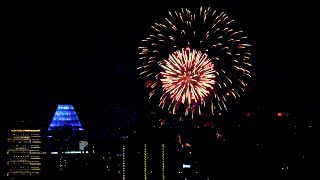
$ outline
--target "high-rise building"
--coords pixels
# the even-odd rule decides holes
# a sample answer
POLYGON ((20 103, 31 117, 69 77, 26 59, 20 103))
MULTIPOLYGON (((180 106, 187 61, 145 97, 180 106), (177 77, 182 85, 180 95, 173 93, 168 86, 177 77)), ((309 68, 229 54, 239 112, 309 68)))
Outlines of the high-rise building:
POLYGON ((117 135, 117 141, 113 143, 109 144, 108 151, 105 158, 106 166, 106 177, 109 179, 119 179, 123 180, 130 179, 134 178, 135 176, 133 171, 135 170, 135 166, 131 166, 132 164, 131 158, 135 157, 135 152, 131 145, 130 146, 132 139, 135 143, 135 138, 131 135, 133 135, 131 131, 127 131, 124 129, 118 128, 120 129, 114 130, 117 135))
POLYGON ((143 171, 141 171, 142 167, 138 168, 139 172, 143 172, 143 178, 144 180, 151 179, 160 180, 169 179, 171 179, 167 177, 167 168, 168 163, 167 156, 167 145, 165 144, 143 144, 142 157, 143 155, 143 171))
POLYGON ((7 170, 8 168, 7 175, 8 177, 13 178, 19 176, 28 176, 41 175, 41 133, 41 129, 12 129, 8 138, 7 139, 7 170))
POLYGON ((165 144, 156 141, 153 143, 145 140, 144 135, 140 129, 118 129, 114 131, 117 133, 118 137, 115 143, 110 144, 104 158, 105 162, 105 170, 107 179, 120 179, 124 180, 131 179, 152 179, 157 180, 164 179, 165 171, 165 161, 166 157, 165 144))
POLYGON ((88 139, 75 111, 73 105, 58 105, 58 106, 54 115, 51 123, 48 129, 46 141, 46 148, 44 152, 45 164, 45 171, 46 176, 57 176, 55 175, 64 176, 82 176, 87 175, 89 151, 88 139))
POLYGON ((64 152, 69 151, 74 154, 82 152, 79 152, 85 148, 88 144, 86 135, 77 115, 74 109, 73 105, 58 105, 58 106, 52 120, 47 133, 48 147, 48 151, 55 152, 64 152))

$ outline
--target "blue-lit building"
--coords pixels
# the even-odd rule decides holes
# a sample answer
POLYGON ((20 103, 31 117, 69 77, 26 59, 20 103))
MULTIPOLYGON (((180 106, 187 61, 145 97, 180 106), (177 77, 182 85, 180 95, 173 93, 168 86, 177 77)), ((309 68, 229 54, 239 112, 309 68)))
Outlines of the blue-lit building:
POLYGON ((78 117, 73 106, 74 105, 58 105, 58 106, 55 113, 50 125, 48 129, 48 131, 58 131, 66 129, 70 129, 73 131, 84 131, 84 130, 78 117))
POLYGON ((86 174, 88 168, 89 148, 88 150, 89 145, 87 137, 84 129, 77 115, 73 105, 63 104, 65 105, 58 105, 48 129, 46 137, 46 147, 43 153, 45 161, 44 164, 44 174, 48 176, 57 176, 55 175, 64 176, 81 176, 86 174))
POLYGON ((55 153, 58 152, 69 152, 74 154, 79 153, 84 150, 84 146, 88 145, 87 138, 85 132, 77 115, 73 106, 74 105, 58 105, 48 129, 47 137, 48 145, 48 151, 55 153))

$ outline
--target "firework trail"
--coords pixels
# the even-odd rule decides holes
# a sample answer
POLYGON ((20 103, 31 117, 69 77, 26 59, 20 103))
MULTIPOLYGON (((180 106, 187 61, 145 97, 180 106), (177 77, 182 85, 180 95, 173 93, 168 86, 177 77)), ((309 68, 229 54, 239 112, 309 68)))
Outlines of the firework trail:
POLYGON ((227 102, 232 99, 240 97, 240 93, 244 92, 251 75, 249 70, 251 66, 250 60, 249 45, 243 31, 239 30, 233 19, 229 18, 225 12, 220 13, 209 8, 205 9, 201 8, 194 12, 183 8, 179 11, 169 12, 169 15, 159 23, 155 23, 152 27, 150 35, 142 41, 142 45, 139 49, 139 53, 141 64, 138 68, 140 74, 148 80, 149 98, 156 96, 159 100, 159 106, 166 108, 173 114, 182 113, 185 115, 191 114, 192 116, 196 114, 200 115, 213 114, 227 109, 227 102))

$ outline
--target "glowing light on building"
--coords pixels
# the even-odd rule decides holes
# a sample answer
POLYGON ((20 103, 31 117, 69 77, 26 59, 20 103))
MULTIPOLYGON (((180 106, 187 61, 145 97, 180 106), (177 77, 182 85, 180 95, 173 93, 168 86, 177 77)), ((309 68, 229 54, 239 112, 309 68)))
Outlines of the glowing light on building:
POLYGON ((183 168, 191 168, 191 165, 185 164, 183 164, 183 168))
POLYGON ((165 146, 166 145, 162 144, 162 149, 161 153, 162 151, 161 157, 162 165, 161 163, 162 168, 161 172, 162 170, 162 180, 165 180, 165 146))
POLYGON ((7 165, 8 169, 7 176, 12 177, 12 176, 41 175, 41 142, 40 137, 41 130, 25 129, 12 129, 9 136, 7 139, 8 144, 7 155, 8 156, 7 161, 7 165))
POLYGON ((143 156, 144 162, 144 180, 147 180, 147 146, 145 143, 144 146, 143 156))
POLYGON ((55 113, 51 123, 48 129, 49 131, 62 128, 70 128, 73 130, 78 130, 82 131, 84 130, 82 126, 74 109, 73 105, 58 105, 58 106, 55 113))
POLYGON ((122 145, 122 180, 125 180, 126 178, 126 162, 125 164, 126 160, 125 157, 126 159, 126 150, 125 145, 122 145))
POLYGON ((279 112, 277 114, 278 118, 279 117, 283 116, 283 113, 279 112))
POLYGON ((68 158, 64 155, 62 155, 61 157, 60 155, 59 162, 59 168, 60 172, 63 172, 67 165, 67 161, 66 158, 68 158))

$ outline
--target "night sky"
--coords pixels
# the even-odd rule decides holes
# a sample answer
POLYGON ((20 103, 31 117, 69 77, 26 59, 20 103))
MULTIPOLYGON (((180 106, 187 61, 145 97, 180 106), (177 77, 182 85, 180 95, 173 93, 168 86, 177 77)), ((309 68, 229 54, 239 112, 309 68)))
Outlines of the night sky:
POLYGON ((320 24, 317 6, 306 1, 295 2, 291 1, 271 1, 227 0, 205 1, 177 0, 173 2, 169 0, 153 1, 123 1, 92 0, 64 1, 7 1, 1 4, 1 14, 3 18, 1 38, 1 92, 2 116, 1 134, 15 121, 24 118, 32 120, 36 126, 47 127, 58 104, 66 103, 74 105, 81 121, 87 129, 94 130, 99 134, 106 128, 127 125, 127 115, 143 113, 145 102, 143 84, 136 70, 138 63, 138 43, 148 34, 150 26, 166 16, 168 10, 184 7, 192 7, 198 5, 210 5, 217 10, 226 12, 230 17, 235 18, 237 22, 247 34, 252 45, 252 60, 254 67, 250 93, 241 100, 243 104, 252 106, 259 105, 285 111, 300 111, 314 113, 319 106, 319 95, 317 86, 318 78, 318 64, 320 48, 318 35, 320 24))

